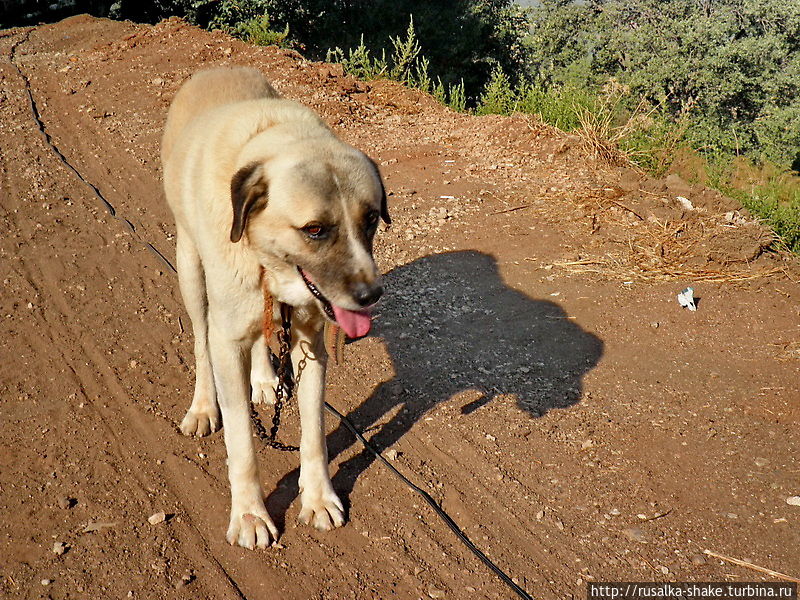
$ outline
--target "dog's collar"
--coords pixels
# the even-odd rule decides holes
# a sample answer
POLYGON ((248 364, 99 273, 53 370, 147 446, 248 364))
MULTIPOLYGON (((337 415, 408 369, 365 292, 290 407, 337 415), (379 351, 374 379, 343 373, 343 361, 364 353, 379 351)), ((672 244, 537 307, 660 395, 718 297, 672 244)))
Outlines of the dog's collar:
POLYGON ((327 317, 335 322, 336 320, 331 303, 319 290, 313 282, 309 279, 301 268, 297 266, 297 270, 311 294, 320 302, 327 317))

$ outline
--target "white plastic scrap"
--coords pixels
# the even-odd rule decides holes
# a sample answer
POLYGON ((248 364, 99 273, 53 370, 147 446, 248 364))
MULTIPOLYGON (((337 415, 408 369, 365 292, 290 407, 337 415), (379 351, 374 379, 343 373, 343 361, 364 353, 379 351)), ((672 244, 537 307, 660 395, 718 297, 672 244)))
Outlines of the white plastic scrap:
POLYGON ((696 210, 690 200, 682 196, 677 196, 677 199, 682 206, 687 210, 692 211, 696 210))
POLYGON ((694 299, 694 291, 692 287, 688 287, 680 292, 677 297, 679 303, 682 307, 687 308, 691 311, 696 311, 697 309, 694 299))

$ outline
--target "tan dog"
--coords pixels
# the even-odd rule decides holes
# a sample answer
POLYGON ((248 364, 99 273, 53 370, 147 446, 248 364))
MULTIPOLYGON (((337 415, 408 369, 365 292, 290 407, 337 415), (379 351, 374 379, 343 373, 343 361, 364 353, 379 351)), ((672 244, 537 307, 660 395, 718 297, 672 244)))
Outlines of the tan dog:
POLYGON ((340 141, 310 109, 281 98, 258 71, 247 68, 216 68, 197 73, 179 90, 169 110, 162 146, 165 192, 177 225, 177 263, 180 287, 195 335, 196 383, 193 400, 180 428, 185 435, 208 435, 224 424, 232 502, 228 541, 248 548, 268 546, 279 534, 266 510, 253 444, 248 401, 273 401, 275 380, 262 331, 264 301, 261 285, 262 272, 274 300, 276 321, 280 302, 294 306, 292 359, 295 365, 305 356, 308 360, 297 388, 301 425, 300 461, 301 521, 324 530, 344 524, 344 512, 329 477, 322 410, 326 356, 321 331, 326 318, 336 321, 351 338, 367 334, 371 323, 368 308, 383 294, 371 249, 379 218, 389 222, 382 179, 374 163, 361 152, 340 141))

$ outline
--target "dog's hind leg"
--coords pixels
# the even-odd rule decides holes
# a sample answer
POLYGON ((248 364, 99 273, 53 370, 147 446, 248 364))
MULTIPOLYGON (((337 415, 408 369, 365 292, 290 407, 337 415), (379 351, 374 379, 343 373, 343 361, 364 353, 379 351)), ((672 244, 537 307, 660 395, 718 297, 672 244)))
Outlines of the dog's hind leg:
POLYGON ((292 351, 292 357, 295 370, 299 375, 297 392, 301 423, 300 462, 299 488, 301 492, 301 510, 299 516, 300 521, 321 530, 329 530, 344 524, 344 510, 341 502, 334 490, 330 480, 323 411, 325 373, 327 356, 321 330, 310 340, 301 334, 292 351), (300 368, 304 360, 305 364, 300 368))
POLYGON ((250 375, 251 391, 251 401, 256 404, 261 403, 265 403, 271 405, 275 403, 275 394, 274 389, 277 382, 277 378, 274 372, 266 342, 263 335, 259 335, 253 345, 251 354, 252 358, 250 375))
POLYGON ((194 336, 194 350, 196 365, 195 373, 196 377, 195 388, 192 403, 183 420, 180 427, 183 434, 205 436, 219 429, 221 424, 220 412, 218 407, 212 367, 208 350, 208 304, 204 272, 200 257, 190 237, 179 229, 177 233, 177 266, 180 288, 192 325, 194 336))

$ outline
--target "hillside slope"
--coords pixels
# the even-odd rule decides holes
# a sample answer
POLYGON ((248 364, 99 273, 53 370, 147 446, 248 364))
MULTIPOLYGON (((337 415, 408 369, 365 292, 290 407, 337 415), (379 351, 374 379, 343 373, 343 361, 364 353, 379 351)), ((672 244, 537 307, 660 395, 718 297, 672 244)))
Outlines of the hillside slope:
MULTIPOLYGON (((0 594, 10 598, 168 598, 223 599, 508 598, 510 594, 452 535, 420 500, 362 452, 348 433, 329 421, 333 482, 350 507, 347 526, 326 534, 297 525, 297 455, 259 449, 269 509, 283 532, 281 548, 252 552, 226 544, 228 489, 222 438, 188 439, 176 430, 191 397, 193 363, 190 331, 173 272, 174 226, 160 188, 159 139, 168 104, 182 81, 203 65, 246 64, 261 68, 280 92, 315 109, 342 137, 375 157, 385 175, 394 225, 379 233, 377 253, 388 287, 374 336, 348 346, 346 363, 331 368, 328 398, 382 448, 396 450, 395 464, 439 500, 472 540, 537 598, 585 597, 586 581, 762 580, 762 574, 703 556, 705 548, 800 577, 800 509, 785 500, 800 493, 796 456, 800 447, 800 310, 796 260, 763 252, 770 236, 729 200, 674 178, 655 182, 627 168, 602 166, 581 149, 579 141, 522 117, 475 117, 454 113, 391 82, 362 83, 289 51, 249 46, 171 19, 153 27, 77 16, 57 24, 0 32, 0 280, 0 349, 0 594), (680 308, 674 296, 689 284, 702 299, 694 314, 680 308), (30 111, 27 84, 46 133, 67 163, 54 152, 30 111), (168 521, 152 526, 146 519, 161 510, 168 521)), ((282 440, 297 441, 297 413, 291 405, 283 415, 282 440)))

